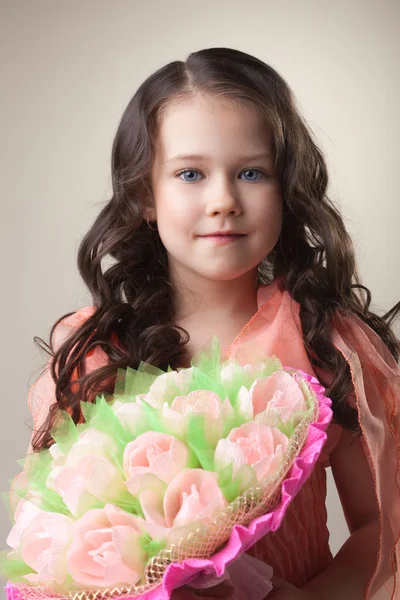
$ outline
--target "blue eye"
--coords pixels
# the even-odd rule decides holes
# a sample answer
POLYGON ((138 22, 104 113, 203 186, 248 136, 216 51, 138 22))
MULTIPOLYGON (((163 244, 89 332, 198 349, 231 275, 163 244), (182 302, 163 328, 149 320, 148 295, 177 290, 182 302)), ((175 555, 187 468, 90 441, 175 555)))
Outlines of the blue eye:
MULTIPOLYGON (((200 173, 197 171, 193 169, 185 169, 176 174, 177 177, 179 177, 182 175, 186 175, 187 173, 191 174, 195 174, 199 175, 200 173)), ((188 178, 190 179, 183 179, 184 182, 191 183, 197 181, 197 180, 192 177, 188 178)))
MULTIPOLYGON (((257 169, 246 169, 246 170, 242 172, 242 174, 245 173, 257 174, 263 176, 263 173, 257 169)), ((258 176, 256 179, 250 178, 252 179, 247 179, 247 181, 256 181, 260 178, 258 176)))
MULTIPOLYGON (((194 169, 184 169, 175 175, 180 178, 187 183, 193 183, 197 181, 196 175, 201 175, 200 172, 194 169), (185 175, 190 174, 190 177, 182 179, 181 175, 187 176, 185 175)), ((245 179, 245 181, 251 181, 249 182, 258 181, 260 177, 264 177, 264 174, 260 170, 251 168, 252 169, 247 169, 241 174, 248 173, 258 176, 255 178, 245 179)))

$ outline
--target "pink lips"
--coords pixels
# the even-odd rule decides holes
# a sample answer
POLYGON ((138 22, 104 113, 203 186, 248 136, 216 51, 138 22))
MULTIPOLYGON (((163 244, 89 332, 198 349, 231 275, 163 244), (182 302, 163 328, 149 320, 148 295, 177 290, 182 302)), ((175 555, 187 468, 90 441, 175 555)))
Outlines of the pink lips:
POLYGON ((204 236, 200 236, 205 239, 209 240, 218 245, 225 245, 237 241, 245 236, 244 234, 226 233, 214 233, 204 236))

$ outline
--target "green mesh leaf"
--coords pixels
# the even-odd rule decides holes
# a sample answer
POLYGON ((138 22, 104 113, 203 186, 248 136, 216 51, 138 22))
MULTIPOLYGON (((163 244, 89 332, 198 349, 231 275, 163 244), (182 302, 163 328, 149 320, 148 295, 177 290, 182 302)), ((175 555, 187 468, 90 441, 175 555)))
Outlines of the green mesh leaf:
POLYGON ((17 491, 18 495, 22 498, 28 499, 43 510, 50 512, 56 512, 70 516, 70 512, 61 497, 55 492, 46 487, 46 482, 51 470, 52 464, 52 457, 48 449, 41 452, 27 455, 25 460, 24 469, 26 476, 26 487, 22 487, 17 491))
POLYGON ((155 540, 151 539, 147 533, 143 533, 138 540, 139 544, 141 548, 148 556, 148 561, 159 552, 166 547, 166 540, 155 540))
POLYGON ((191 360, 191 365, 196 369, 207 373, 211 378, 215 378, 219 376, 219 372, 221 361, 221 347, 217 336, 213 336, 206 346, 197 353, 191 360))
POLYGON ((121 372, 121 375, 117 374, 117 380, 116 393, 125 396, 132 401, 133 398, 137 395, 147 393, 150 387, 157 377, 165 373, 166 372, 142 361, 137 370, 132 369, 128 367, 125 376, 125 381, 123 380, 124 376, 121 372))
POLYGON ((220 470, 214 469, 218 474, 218 484, 224 496, 229 503, 234 500, 248 489, 252 487, 257 487, 259 484, 254 468, 249 465, 242 465, 238 470, 235 477, 233 477, 233 465, 230 464, 220 470))
POLYGON ((122 451, 126 444, 130 442, 132 438, 124 428, 110 405, 103 396, 96 398, 96 403, 86 403, 82 402, 82 411, 86 420, 86 424, 110 436, 116 444, 120 447, 122 451))
POLYGON ((17 464, 21 467, 22 470, 23 468, 25 463, 26 457, 22 458, 16 460, 17 464))
POLYGON ((25 563, 17 552, 0 551, 0 572, 3 577, 13 582, 23 582, 26 575, 36 572, 25 563))
POLYGON ((203 469, 210 471, 213 469, 215 449, 216 445, 215 434, 215 424, 209 423, 203 415, 190 414, 188 420, 188 438, 187 443, 194 453, 203 469))
POLYGON ((79 439, 79 433, 77 427, 73 421, 71 416, 65 411, 60 411, 56 422, 51 432, 53 438, 62 452, 67 453, 75 442, 79 439))

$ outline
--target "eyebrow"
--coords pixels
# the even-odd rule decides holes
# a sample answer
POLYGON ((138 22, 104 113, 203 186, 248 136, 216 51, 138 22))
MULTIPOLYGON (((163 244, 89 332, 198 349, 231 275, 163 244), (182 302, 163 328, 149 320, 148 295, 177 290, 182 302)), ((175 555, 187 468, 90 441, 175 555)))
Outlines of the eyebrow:
MULTIPOLYGON (((212 158, 208 155, 194 154, 180 154, 182 155, 177 155, 171 158, 164 161, 164 164, 170 162, 178 160, 206 160, 212 158)), ((261 153, 263 154, 244 156, 239 159, 242 161, 247 161, 259 159, 271 159, 271 155, 267 153, 261 153)))

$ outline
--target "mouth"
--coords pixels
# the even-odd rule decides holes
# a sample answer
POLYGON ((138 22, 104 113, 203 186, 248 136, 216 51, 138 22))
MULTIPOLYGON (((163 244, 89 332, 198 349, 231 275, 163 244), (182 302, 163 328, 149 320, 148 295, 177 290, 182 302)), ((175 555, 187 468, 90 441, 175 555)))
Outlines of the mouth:
POLYGON ((247 236, 245 234, 227 232, 226 233, 220 232, 216 232, 211 234, 199 236, 204 239, 215 243, 221 245, 231 243, 237 241, 247 236))
POLYGON ((246 234, 241 233, 232 231, 217 231, 207 234, 202 235, 199 237, 244 237, 246 234))

